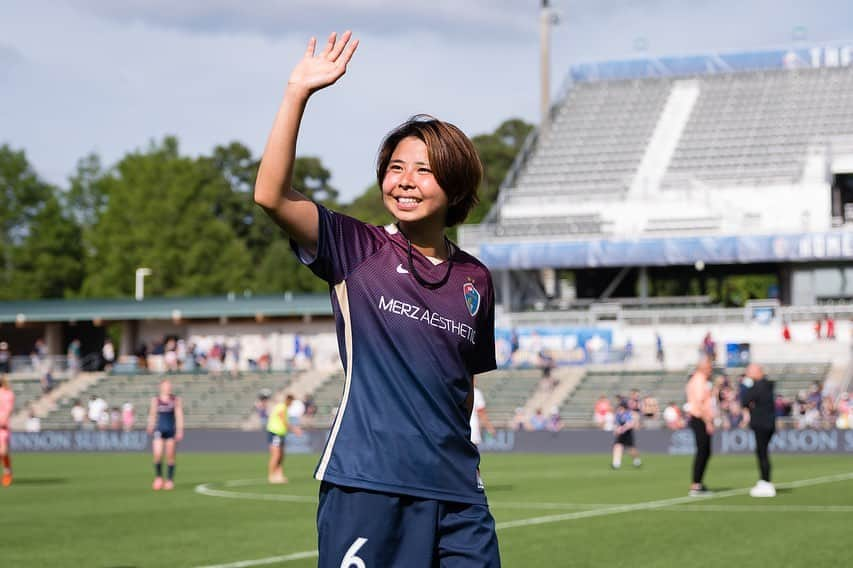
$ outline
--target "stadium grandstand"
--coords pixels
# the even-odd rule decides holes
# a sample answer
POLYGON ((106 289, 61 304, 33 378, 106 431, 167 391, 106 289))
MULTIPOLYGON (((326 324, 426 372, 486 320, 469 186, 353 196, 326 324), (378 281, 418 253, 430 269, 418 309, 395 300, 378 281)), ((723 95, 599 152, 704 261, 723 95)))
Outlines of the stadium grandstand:
MULTIPOLYGON (((735 382, 746 361, 763 362, 790 402, 817 383, 832 397, 849 391, 853 271, 853 49, 837 46, 584 64, 572 67, 546 127, 532 133, 502 186, 499 199, 482 224, 460 227, 459 242, 491 267, 497 290, 496 340, 499 370, 477 378, 496 426, 518 426, 519 415, 558 414, 566 427, 592 428, 592 408, 600 394, 615 398, 636 390, 660 402, 683 403, 683 384, 705 338, 713 336, 719 371, 735 382), (738 307, 720 305, 719 295, 726 278, 743 275, 768 275, 767 288, 738 307), (815 324, 832 320, 832 338, 816 336, 815 324)), ((176 391, 186 397, 189 428, 260 429, 252 405, 260 393, 291 393, 312 399, 317 415, 305 425, 327 428, 342 396, 343 382, 328 295, 287 295, 16 302, 0 303, 0 339, 11 344, 13 386, 22 402, 15 424, 22 426, 31 408, 49 429, 71 429, 70 406, 74 400, 104 395, 111 404, 131 403, 142 414, 161 374, 174 375, 176 391), (120 337, 115 364, 106 368, 100 349, 108 333, 120 337), (43 338, 50 363, 46 367, 30 354, 36 340, 43 338), (71 366, 65 352, 73 338, 81 341, 82 359, 71 366), (50 390, 43 385, 46 369, 52 374, 50 390), (168 362, 168 351, 176 351, 177 364, 168 362)))

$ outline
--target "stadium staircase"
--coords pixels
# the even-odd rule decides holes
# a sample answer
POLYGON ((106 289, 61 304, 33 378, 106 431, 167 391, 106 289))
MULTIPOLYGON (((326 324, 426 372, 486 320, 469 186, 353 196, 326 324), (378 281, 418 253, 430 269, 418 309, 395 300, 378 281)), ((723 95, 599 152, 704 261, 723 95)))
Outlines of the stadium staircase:
POLYGON ((552 377, 559 382, 553 387, 545 381, 541 381, 537 389, 524 405, 523 410, 525 416, 532 416, 539 408, 548 415, 554 407, 559 409, 567 398, 571 396, 583 379, 586 371, 581 367, 558 367, 552 373, 552 377))
MULTIPOLYGON (((16 377, 13 375, 8 375, 10 386, 15 395, 15 406, 17 410, 15 414, 10 418, 10 427, 14 430, 23 430, 31 408, 37 416, 42 417, 43 413, 41 400, 47 397, 43 396, 41 381, 37 378, 28 376, 26 377, 16 377)), ((61 379, 54 382, 54 392, 62 388, 68 380, 61 379)))
POLYGON ((509 426, 515 414, 515 409, 526 405, 528 400, 537 392, 542 376, 541 369, 526 369, 522 370, 498 370, 476 376, 476 385, 483 393, 489 418, 493 425, 500 427, 509 426))

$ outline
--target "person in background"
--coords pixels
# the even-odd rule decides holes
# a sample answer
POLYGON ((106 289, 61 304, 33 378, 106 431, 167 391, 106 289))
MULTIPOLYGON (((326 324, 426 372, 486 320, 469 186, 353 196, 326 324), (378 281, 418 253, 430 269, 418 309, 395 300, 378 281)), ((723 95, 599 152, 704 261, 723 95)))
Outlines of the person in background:
POLYGON ((710 494, 703 482, 706 467, 711 455, 711 444, 714 431, 714 399, 711 382, 713 367, 712 360, 705 354, 700 359, 696 369, 686 385, 686 394, 689 417, 688 425, 694 434, 696 445, 696 451, 693 462, 692 475, 692 482, 688 496, 700 496, 710 494))
POLYGON ((11 485, 13 480, 13 476, 10 452, 10 426, 9 422, 14 411, 15 395, 9 384, 6 375, 0 375, 0 463, 2 466, 2 486, 7 487, 11 485))
POLYGON ((32 433, 37 433, 41 431, 41 419, 37 415, 34 409, 30 408, 28 411, 28 416, 25 425, 25 431, 32 433))
POLYGON ((599 428, 604 429, 606 424, 611 421, 607 418, 613 416, 613 408, 611 403, 606 394, 601 394, 594 407, 594 422, 599 428))
POLYGON ((656 333, 656 337, 655 341, 656 345, 656 360, 662 367, 665 362, 665 355, 662 337, 660 333, 656 333))
POLYGON ((471 441, 476 445, 480 445, 482 442, 481 424, 493 437, 496 431, 489 419, 486 409, 485 397, 480 389, 476 387, 476 378, 474 378, 474 392, 473 407, 470 419, 471 441))
POLYGON ((760 479, 750 491, 751 497, 773 497, 777 494, 775 488, 771 482, 771 469, 768 450, 770 442, 775 432, 774 390, 775 382, 767 380, 762 368, 756 364, 751 364, 747 366, 744 384, 747 388, 742 395, 742 403, 744 407, 749 409, 749 425, 755 434, 756 450, 760 474, 760 479))
POLYGON ((11 361, 12 355, 8 347, 8 343, 5 341, 0 341, 0 375, 6 374, 11 372, 11 361))
POLYGON ((612 448, 612 459, 611 468, 615 470, 620 468, 624 449, 627 447, 633 459, 633 467, 640 467, 642 463, 638 451, 635 446, 634 435, 634 431, 638 424, 637 413, 631 410, 625 401, 620 401, 617 407, 615 418, 614 440, 612 448))
POLYGON ((75 426, 75 429, 80 430, 84 428, 87 413, 85 408, 79 399, 75 399, 75 400, 70 412, 71 412, 72 420, 75 426))
POLYGON ((835 340, 836 336, 835 331, 835 321, 833 317, 829 315, 825 316, 826 335, 826 339, 831 340, 835 340))
POLYGON ((682 412, 678 405, 673 401, 669 401, 663 413, 663 419, 667 428, 671 430, 678 430, 684 428, 684 422, 682 412))
POLYGON ((176 465, 176 444, 183 439, 184 421, 182 399, 172 393, 171 382, 166 378, 160 384, 158 396, 152 398, 149 412, 147 432, 153 435, 152 448, 155 476, 152 488, 156 491, 162 489, 171 491, 174 487, 174 476, 176 465), (164 450, 166 455, 167 467, 167 477, 163 479, 162 464, 164 450))
POLYGON ((291 431, 300 436, 302 431, 298 425, 289 423, 288 405, 293 402, 294 397, 288 394, 283 402, 278 394, 277 402, 270 411, 266 425, 269 452, 268 473, 268 482, 272 484, 286 484, 288 480, 284 473, 285 444, 287 433, 291 431))
POLYGON ((536 431, 542 431, 546 429, 547 425, 547 417, 543 414, 543 410, 541 408, 537 408, 534 415, 530 417, 529 423, 531 430, 536 431))
POLYGON ((127 432, 132 430, 135 422, 135 416, 134 407, 131 402, 127 401, 122 405, 121 412, 121 419, 122 427, 123 431, 127 432))

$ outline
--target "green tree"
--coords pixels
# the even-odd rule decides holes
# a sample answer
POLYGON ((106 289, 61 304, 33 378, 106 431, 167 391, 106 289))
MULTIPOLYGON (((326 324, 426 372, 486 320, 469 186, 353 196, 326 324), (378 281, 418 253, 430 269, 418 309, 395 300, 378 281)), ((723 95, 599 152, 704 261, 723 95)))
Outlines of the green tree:
POLYGON ((107 205, 91 233, 91 251, 87 251, 86 275, 82 292, 88 296, 126 296, 132 294, 135 269, 143 266, 153 269, 145 288, 153 295, 201 295, 243 290, 249 282, 251 262, 245 246, 229 223, 222 218, 219 200, 227 184, 210 159, 180 157, 177 139, 168 136, 159 144, 152 143, 147 151, 128 154, 101 180, 107 196, 107 205))
POLYGON ((15 271, 9 288, 10 298, 19 299, 59 298, 73 295, 79 289, 83 277, 81 233, 80 227, 73 220, 63 214, 59 201, 56 196, 50 195, 32 220, 27 236, 15 251, 15 271))
POLYGON ((478 223, 484 218, 497 199, 500 186, 507 174, 516 156, 522 147, 533 126, 519 119, 515 118, 503 122, 493 133, 475 136, 472 140, 477 149, 484 167, 484 179, 480 191, 480 203, 471 213, 466 222, 471 224, 478 223))
POLYGON ((0 148, 0 263, 0 297, 14 297, 10 288, 16 272, 15 260, 17 249, 26 240, 32 229, 31 224, 53 192, 50 185, 40 180, 27 159, 24 151, 16 151, 4 144, 0 148))

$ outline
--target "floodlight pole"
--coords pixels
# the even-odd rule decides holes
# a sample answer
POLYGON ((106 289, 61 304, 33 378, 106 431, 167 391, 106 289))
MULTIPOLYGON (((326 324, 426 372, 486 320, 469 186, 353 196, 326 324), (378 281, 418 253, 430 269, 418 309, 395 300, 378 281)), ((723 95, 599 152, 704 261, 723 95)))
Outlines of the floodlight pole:
POLYGON ((141 267, 136 269, 135 274, 135 299, 138 301, 142 301, 144 298, 144 277, 153 274, 150 268, 141 267))
POLYGON ((546 133, 549 127, 550 109, 550 43, 551 27, 555 22, 556 16, 549 6, 549 0, 542 0, 540 15, 540 130, 540 135, 546 133))

